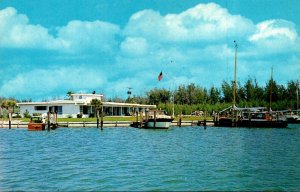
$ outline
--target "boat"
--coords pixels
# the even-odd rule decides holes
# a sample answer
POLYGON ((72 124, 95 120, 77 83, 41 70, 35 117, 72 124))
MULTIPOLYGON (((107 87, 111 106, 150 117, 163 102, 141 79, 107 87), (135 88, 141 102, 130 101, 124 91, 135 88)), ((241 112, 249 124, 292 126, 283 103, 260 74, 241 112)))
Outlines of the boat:
POLYGON ((282 115, 285 119, 286 117, 287 122, 290 123, 300 123, 300 118, 299 113, 300 111, 298 110, 284 110, 286 111, 281 111, 282 113, 282 115))
POLYGON ((132 127, 138 128, 153 129, 168 129, 174 119, 174 118, 166 114, 166 112, 162 110, 149 110, 151 111, 146 111, 145 116, 141 122, 134 122, 129 125, 132 127))
POLYGON ((31 116, 30 122, 28 124, 28 130, 31 131, 40 131, 45 130, 46 125, 44 121, 43 120, 42 116, 33 116, 32 118, 31 116))
POLYGON ((217 118, 215 122, 215 126, 224 127, 238 127, 259 128, 286 128, 288 124, 286 120, 286 119, 281 116, 280 116, 279 112, 273 111, 267 111, 265 107, 243 108, 232 108, 230 107, 225 110, 222 111, 217 118))
POLYGON ((143 122, 143 128, 152 128, 163 129, 167 129, 169 128, 171 124, 174 119, 174 118, 170 117, 172 116, 167 115, 165 111, 161 110, 151 110, 146 112, 146 118, 143 122))
POLYGON ((279 116, 279 113, 273 112, 271 108, 272 102, 272 83, 273 79, 272 77, 273 71, 273 67, 272 70, 271 75, 270 98, 270 106, 268 112, 265 107, 244 108, 240 108, 236 107, 236 74, 237 52, 237 44, 234 40, 235 46, 234 72, 234 79, 233 84, 234 82, 233 93, 233 105, 221 111, 215 116, 214 121, 214 125, 220 127, 246 127, 269 128, 287 128, 287 123, 286 119, 279 116))

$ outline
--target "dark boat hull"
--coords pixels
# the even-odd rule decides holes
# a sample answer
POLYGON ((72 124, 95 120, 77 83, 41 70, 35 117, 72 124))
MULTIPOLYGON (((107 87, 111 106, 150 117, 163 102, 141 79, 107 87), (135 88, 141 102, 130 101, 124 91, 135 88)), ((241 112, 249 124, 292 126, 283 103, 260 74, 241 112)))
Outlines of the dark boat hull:
POLYGON ((45 130, 45 125, 46 127, 45 123, 29 123, 28 126, 28 130, 31 131, 41 131, 45 130))
POLYGON ((139 122, 134 122, 130 125, 131 127, 151 129, 168 129, 170 126, 173 120, 174 119, 159 119, 159 118, 155 120, 153 119, 144 120, 142 123, 142 124, 139 122))
POLYGON ((250 119, 252 120, 246 119, 239 120, 235 122, 232 118, 222 118, 215 122, 215 126, 220 127, 240 127, 259 128, 286 128, 288 124, 287 125, 287 121, 277 120, 279 121, 269 120, 264 120, 258 119, 260 120, 254 119, 250 119))

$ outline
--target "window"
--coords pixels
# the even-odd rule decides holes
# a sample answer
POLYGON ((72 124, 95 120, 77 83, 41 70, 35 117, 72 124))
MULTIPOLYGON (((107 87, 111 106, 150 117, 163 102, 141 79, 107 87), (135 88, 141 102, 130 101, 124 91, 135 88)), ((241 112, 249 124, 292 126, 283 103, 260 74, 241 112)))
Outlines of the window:
POLYGON ((37 111, 43 111, 47 110, 47 106, 36 106, 33 108, 37 111))
POLYGON ((56 112, 60 115, 64 114, 63 113, 63 111, 62 106, 51 106, 50 108, 49 106, 49 111, 52 112, 56 112))

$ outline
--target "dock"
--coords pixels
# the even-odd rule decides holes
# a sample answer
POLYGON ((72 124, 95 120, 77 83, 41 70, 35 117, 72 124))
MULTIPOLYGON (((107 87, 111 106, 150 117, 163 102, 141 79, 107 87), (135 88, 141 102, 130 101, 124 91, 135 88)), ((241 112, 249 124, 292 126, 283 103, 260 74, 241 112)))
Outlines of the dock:
MULTIPOLYGON (((83 121, 81 122, 58 122, 58 128, 96 128, 97 126, 97 122, 87 122, 83 121)), ((120 127, 130 127, 131 122, 133 121, 104 121, 103 123, 103 127, 109 128, 120 127)), ((191 126, 204 126, 204 121, 198 121, 194 120, 196 121, 181 121, 181 125, 182 127, 191 126)), ((12 121, 11 124, 11 128, 27 128, 28 124, 28 122, 16 121, 12 121)), ((9 128, 9 121, 0 121, 0 128, 9 128)), ((179 121, 173 121, 170 126, 179 126, 179 121)), ((206 126, 212 126, 214 125, 213 121, 206 121, 206 126)))

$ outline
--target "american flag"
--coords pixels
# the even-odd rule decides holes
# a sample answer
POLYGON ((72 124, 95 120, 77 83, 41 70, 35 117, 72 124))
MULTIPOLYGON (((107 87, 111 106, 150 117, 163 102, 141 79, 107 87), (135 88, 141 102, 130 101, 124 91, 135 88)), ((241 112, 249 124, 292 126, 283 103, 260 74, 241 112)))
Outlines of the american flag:
POLYGON ((163 73, 161 71, 160 74, 158 76, 158 81, 160 81, 163 77, 163 73))

